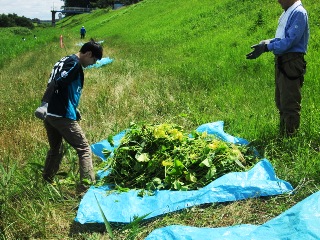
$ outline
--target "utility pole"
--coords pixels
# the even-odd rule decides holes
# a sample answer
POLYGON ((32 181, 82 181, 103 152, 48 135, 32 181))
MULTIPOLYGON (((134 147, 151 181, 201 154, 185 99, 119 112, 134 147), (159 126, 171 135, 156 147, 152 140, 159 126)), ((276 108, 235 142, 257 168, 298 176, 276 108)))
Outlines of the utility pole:
POLYGON ((56 23, 55 19, 55 15, 57 11, 55 11, 54 3, 53 1, 52 12, 51 10, 52 14, 52 27, 55 27, 55 21, 56 23))
POLYGON ((55 27, 55 15, 57 11, 53 10, 51 10, 52 14, 52 26, 55 27))

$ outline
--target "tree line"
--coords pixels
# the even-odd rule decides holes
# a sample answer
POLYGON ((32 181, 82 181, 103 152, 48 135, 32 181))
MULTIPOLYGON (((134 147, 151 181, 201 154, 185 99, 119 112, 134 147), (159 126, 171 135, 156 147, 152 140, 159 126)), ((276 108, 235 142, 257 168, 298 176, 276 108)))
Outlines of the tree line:
MULTIPOLYGON (((122 0, 118 1, 112 0, 60 0, 64 2, 64 6, 67 7, 72 7, 93 8, 102 8, 113 7, 114 4, 119 4, 130 5, 136 3, 143 0, 122 0)), ((35 28, 33 22, 37 22, 41 20, 37 19, 33 19, 33 20, 23 16, 18 16, 18 15, 14 13, 12 14, 0 14, 0 27, 25 27, 31 29, 35 28)))
POLYGON ((9 15, 4 14, 0 14, 0 27, 17 27, 17 26, 21 27, 25 27, 31 29, 35 28, 34 27, 32 20, 23 16, 22 17, 17 15, 17 14, 12 13, 14 14, 7 14, 9 15))
POLYGON ((111 7, 115 4, 119 4, 130 5, 138 2, 142 0, 121 0, 117 1, 113 0, 60 0, 64 2, 64 6, 67 7, 73 7, 92 8, 104 8, 111 7))

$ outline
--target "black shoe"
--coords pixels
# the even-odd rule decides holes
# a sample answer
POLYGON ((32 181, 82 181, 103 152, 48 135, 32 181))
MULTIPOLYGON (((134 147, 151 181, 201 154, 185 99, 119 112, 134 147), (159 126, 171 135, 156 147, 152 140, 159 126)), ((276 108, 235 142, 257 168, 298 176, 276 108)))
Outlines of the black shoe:
POLYGON ((81 198, 82 198, 90 187, 90 186, 83 184, 78 184, 76 188, 76 194, 81 198))
POLYGON ((52 184, 54 181, 53 177, 50 177, 46 175, 43 175, 43 180, 48 183, 52 184))

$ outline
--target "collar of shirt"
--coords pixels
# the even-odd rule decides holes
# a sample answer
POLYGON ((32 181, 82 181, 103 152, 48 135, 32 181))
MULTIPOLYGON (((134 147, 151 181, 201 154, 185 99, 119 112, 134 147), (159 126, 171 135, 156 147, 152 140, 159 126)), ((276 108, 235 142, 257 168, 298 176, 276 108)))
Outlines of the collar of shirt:
POLYGON ((278 29, 277 27, 275 38, 281 38, 279 39, 285 38, 285 28, 287 24, 287 22, 289 18, 292 13, 298 6, 302 5, 301 1, 297 1, 290 7, 285 11, 282 14, 279 19, 278 24, 278 29))

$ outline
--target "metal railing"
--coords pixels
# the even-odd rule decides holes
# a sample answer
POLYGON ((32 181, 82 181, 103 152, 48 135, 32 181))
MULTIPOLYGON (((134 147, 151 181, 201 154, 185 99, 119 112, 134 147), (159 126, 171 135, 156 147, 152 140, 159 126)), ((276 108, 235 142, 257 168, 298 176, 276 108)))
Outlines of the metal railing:
POLYGON ((94 9, 92 8, 73 7, 61 7, 61 10, 58 12, 67 13, 81 13, 90 12, 94 9))

